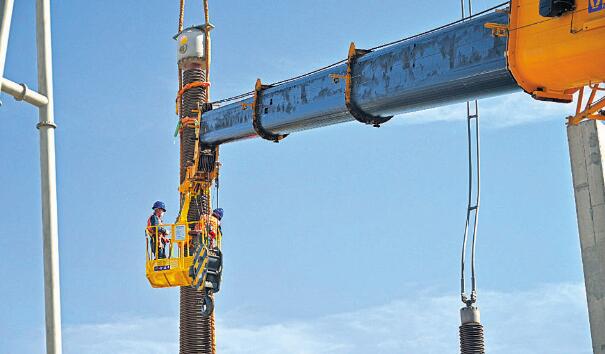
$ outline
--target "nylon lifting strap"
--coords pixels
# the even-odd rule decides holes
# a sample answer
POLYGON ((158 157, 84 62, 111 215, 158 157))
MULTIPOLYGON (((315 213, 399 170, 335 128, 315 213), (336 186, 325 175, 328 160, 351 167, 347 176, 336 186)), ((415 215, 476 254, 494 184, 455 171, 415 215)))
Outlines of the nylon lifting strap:
POLYGON ((179 112, 179 101, 183 94, 189 90, 193 88, 200 87, 207 89, 210 87, 210 82, 205 82, 197 81, 188 84, 182 87, 177 93, 176 100, 175 98, 176 109, 176 113, 178 116, 179 112))
POLYGON ((335 83, 338 83, 339 79, 344 79, 346 84, 345 91, 345 104, 350 114, 359 122, 377 127, 389 121, 393 116, 384 116, 386 117, 372 115, 364 111, 352 100, 353 78, 354 77, 353 68, 359 58, 364 55, 371 52, 371 50, 356 49, 354 42, 352 42, 350 46, 347 61, 347 72, 345 76, 335 74, 329 75, 334 79, 335 83))
MULTIPOLYGON (((271 85, 263 85, 260 79, 257 79, 253 99, 253 103, 251 104, 253 121, 253 127, 258 136, 266 140, 272 141, 278 143, 289 135, 287 134, 275 134, 265 129, 262 124, 261 119, 261 115, 262 109, 261 104, 262 94, 265 89, 272 87, 271 85)), ((242 104, 242 109, 246 109, 250 104, 246 104, 242 104)))

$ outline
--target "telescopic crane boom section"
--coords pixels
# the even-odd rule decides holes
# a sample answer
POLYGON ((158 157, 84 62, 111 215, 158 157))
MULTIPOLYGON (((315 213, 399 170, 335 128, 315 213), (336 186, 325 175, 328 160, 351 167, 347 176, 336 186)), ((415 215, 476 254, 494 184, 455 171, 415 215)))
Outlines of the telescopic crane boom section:
MULTIPOLYGON (((352 66, 351 99, 365 114, 382 117, 416 111, 479 98, 491 97, 523 90, 537 99, 571 103, 573 94, 586 85, 595 85, 605 80, 605 68, 599 59, 605 55, 605 12, 601 0, 577 0, 574 7, 556 17, 546 17, 539 15, 547 0, 513 0, 467 19, 384 47, 379 47, 358 58, 352 66)), ((354 120, 345 102, 347 87, 346 80, 334 79, 347 76, 348 65, 344 63, 265 89, 257 103, 253 97, 213 109, 203 114, 199 138, 206 144, 220 144, 258 136, 254 126, 254 111, 243 108, 255 104, 259 109, 257 120, 261 120, 263 129, 269 133, 281 136, 295 132, 354 120)), ((579 113, 583 119, 590 117, 582 109, 579 113)), ((593 119, 600 116, 592 114, 593 119)))
MULTIPOLYGON (((505 94, 518 89, 506 66, 504 54, 506 50, 506 39, 493 36, 484 26, 488 22, 507 22, 507 15, 502 13, 488 13, 450 26, 358 57, 352 67, 350 100, 362 111, 369 115, 387 117, 395 114, 420 110, 492 94, 505 94)), ((274 134, 284 134, 355 120, 346 104, 348 80, 339 78, 347 77, 349 67, 346 62, 293 81, 265 89, 259 103, 263 128, 274 134)), ((255 137, 252 112, 241 108, 243 104, 253 104, 254 98, 216 108, 204 114, 200 131, 202 141, 209 144, 217 144, 255 137)), ((341 49, 346 55, 346 46, 341 49)))

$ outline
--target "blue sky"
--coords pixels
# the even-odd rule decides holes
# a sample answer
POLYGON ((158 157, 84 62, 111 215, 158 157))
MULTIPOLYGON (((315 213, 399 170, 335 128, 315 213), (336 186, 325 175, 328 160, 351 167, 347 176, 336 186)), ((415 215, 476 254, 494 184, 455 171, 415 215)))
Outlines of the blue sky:
MULTIPOLYGON (((224 209, 224 284, 217 300, 218 342, 222 353, 457 353, 459 251, 466 206, 466 132, 464 106, 456 105, 398 117, 378 130, 351 123, 295 134, 279 145, 257 139, 222 146, 221 205, 224 209)), ((145 277, 143 228, 154 200, 168 203, 168 220, 177 216, 178 146, 173 136, 176 75, 174 36, 178 13, 178 1, 64 1, 53 1, 53 25, 61 276, 65 353, 176 353, 178 338, 178 290, 151 290, 145 277)), ((590 341, 564 120, 573 107, 534 102, 523 93, 481 101, 483 129, 483 193, 478 248, 479 296, 490 353, 590 353, 590 341)), ((361 49, 393 40, 458 19, 458 1, 426 3, 389 0, 377 4, 358 0, 304 1, 210 1, 213 33, 212 97, 216 99, 251 90, 257 77, 269 83, 342 59, 353 39, 361 49)), ((2 94, 0 145, 0 194, 4 207, 0 237, 5 241, 0 266, 3 319, 0 323, 0 347, 8 353, 37 353, 45 351, 37 119, 37 111, 2 94)), ((34 4, 22 1, 16 3, 5 77, 35 87, 34 4)), ((201 2, 189 1, 186 25, 201 17, 201 2)), ((486 9, 497 1, 475 1, 475 9, 486 9)))

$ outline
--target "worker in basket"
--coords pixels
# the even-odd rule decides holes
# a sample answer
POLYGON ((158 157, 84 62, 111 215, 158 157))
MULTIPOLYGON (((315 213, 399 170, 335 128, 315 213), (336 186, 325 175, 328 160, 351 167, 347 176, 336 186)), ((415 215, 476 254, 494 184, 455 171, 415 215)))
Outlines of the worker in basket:
POLYGON ((166 210, 165 204, 160 201, 156 201, 153 205, 153 214, 148 218, 147 225, 147 232, 150 238, 151 249, 154 259, 161 259, 166 258, 166 251, 165 253, 166 246, 169 242, 168 234, 167 230, 159 225, 163 224, 162 218, 166 210), (156 248, 157 250, 157 256, 156 253, 156 248))
POLYGON ((221 233, 221 225, 220 227, 221 220, 224 214, 223 208, 216 208, 213 212, 209 219, 208 225, 209 245, 211 249, 218 248, 217 239, 221 233))
POLYGON ((196 244, 198 244, 203 241, 209 249, 213 249, 218 248, 218 243, 217 238, 221 233, 220 224, 220 220, 222 219, 224 212, 222 208, 218 208, 213 211, 211 215, 206 214, 201 217, 199 224, 196 225, 196 232, 198 235, 190 245, 189 248, 189 255, 194 255, 195 253, 196 244), (203 238, 200 236, 204 234, 207 235, 207 238, 203 238))

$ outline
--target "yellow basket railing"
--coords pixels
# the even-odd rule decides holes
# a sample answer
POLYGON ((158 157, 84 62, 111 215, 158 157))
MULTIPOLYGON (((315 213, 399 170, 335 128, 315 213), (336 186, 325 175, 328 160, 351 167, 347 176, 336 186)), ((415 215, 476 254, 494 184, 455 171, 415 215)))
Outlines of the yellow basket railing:
POLYGON ((201 220, 192 222, 171 224, 164 224, 146 227, 145 231, 146 239, 146 271, 147 277, 153 287, 166 287, 191 285, 191 278, 189 274, 189 269, 192 263, 196 244, 204 244, 208 249, 221 248, 221 233, 217 223, 208 216, 203 216, 201 220))

